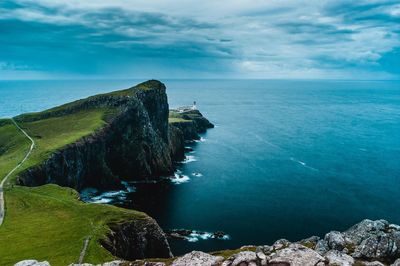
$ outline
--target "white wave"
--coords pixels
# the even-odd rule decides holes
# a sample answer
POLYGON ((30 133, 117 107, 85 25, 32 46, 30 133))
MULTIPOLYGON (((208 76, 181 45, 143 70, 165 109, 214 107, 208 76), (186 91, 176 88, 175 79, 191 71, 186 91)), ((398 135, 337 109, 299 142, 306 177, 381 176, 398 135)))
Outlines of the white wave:
POLYGON ((112 202, 112 199, 108 198, 103 198, 96 197, 92 198, 89 202, 91 203, 102 204, 106 204, 112 202))
POLYGON ((120 182, 123 184, 128 192, 136 192, 136 187, 130 183, 125 181, 120 182))
POLYGON ((204 175, 198 172, 194 172, 193 171, 192 176, 198 177, 202 177, 204 175))
POLYGON ((230 238, 230 236, 229 235, 225 235, 221 238, 216 238, 213 233, 208 232, 192 231, 193 232, 184 238, 189 242, 197 242, 200 240, 218 239, 219 240, 229 240, 230 238))
POLYGON ((184 160, 184 161, 181 162, 184 163, 188 163, 193 162, 198 160, 194 157, 196 156, 188 155, 187 155, 184 160))
POLYGON ((300 164, 306 168, 307 168, 314 171, 319 171, 319 170, 310 166, 309 166, 304 162, 296 159, 292 157, 290 157, 290 160, 294 162, 296 162, 300 164))
POLYGON ((198 140, 194 140, 194 142, 205 142, 206 140, 206 139, 202 137, 198 140))
POLYGON ((187 175, 183 175, 180 173, 176 172, 174 175, 174 177, 169 180, 172 180, 170 181, 176 184, 179 184, 188 182, 190 179, 187 175))

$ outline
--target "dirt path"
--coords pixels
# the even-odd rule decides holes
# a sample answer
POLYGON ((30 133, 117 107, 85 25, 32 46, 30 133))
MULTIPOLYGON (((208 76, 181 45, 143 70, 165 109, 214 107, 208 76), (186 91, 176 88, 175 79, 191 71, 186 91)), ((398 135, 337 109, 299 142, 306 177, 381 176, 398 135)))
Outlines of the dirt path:
POLYGON ((79 258, 79 262, 77 263, 82 264, 85 256, 88 245, 90 241, 91 237, 90 236, 86 238, 84 242, 84 245, 79 258))
POLYGON ((0 184, 0 226, 1 226, 4 220, 5 213, 4 194, 3 190, 4 186, 4 185, 10 176, 27 160, 35 146, 35 143, 33 139, 16 123, 14 119, 11 119, 15 126, 31 141, 31 145, 29 150, 22 161, 9 172, 4 178, 0 184))

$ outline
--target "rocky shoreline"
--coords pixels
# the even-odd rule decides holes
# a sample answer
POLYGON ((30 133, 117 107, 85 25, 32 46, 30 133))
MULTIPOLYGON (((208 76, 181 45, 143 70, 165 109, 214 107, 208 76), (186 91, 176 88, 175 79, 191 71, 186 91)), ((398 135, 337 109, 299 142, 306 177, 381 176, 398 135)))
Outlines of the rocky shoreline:
MULTIPOLYGON (((253 246, 246 246, 234 251, 227 251, 213 252, 210 254, 198 251, 193 251, 180 257, 164 260, 153 259, 128 262, 129 261, 115 261, 103 264, 103 266, 211 266, 322 266, 326 265, 331 266, 400 266, 400 225, 392 224, 384 220, 378 220, 374 221, 366 219, 355 225, 343 232, 332 231, 328 233, 322 238, 315 236, 292 243, 284 239, 277 240, 273 245, 253 246)), ((49 266, 50 264, 46 262, 39 262, 31 261, 30 264, 23 262, 18 263, 14 266, 49 266)), ((70 264, 70 266, 94 266, 90 264, 70 264)))

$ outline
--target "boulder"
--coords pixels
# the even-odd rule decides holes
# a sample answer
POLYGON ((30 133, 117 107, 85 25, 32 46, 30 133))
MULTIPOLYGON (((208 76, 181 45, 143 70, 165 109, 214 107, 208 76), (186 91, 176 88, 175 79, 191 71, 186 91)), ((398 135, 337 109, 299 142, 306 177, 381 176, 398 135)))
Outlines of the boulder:
POLYGON ((284 239, 280 239, 278 240, 272 245, 272 249, 275 250, 277 250, 282 249, 287 247, 291 244, 288 240, 284 239))
POLYGON ((38 262, 37 260, 23 260, 25 261, 21 261, 15 264, 14 266, 50 266, 49 262, 45 261, 41 262, 38 262))
POLYGON ((336 231, 332 231, 326 234, 324 239, 330 249, 333 249, 341 251, 342 250, 345 248, 346 242, 344 237, 342 234, 342 233, 336 231))
POLYGON ((161 262, 146 262, 142 265, 145 266, 166 266, 166 264, 161 262))
POLYGON ((249 251, 243 251, 234 255, 227 259, 232 263, 229 265, 233 266, 237 266, 245 264, 246 265, 251 265, 257 262, 258 260, 257 254, 255 252, 249 251))
POLYGON ((220 264, 223 260, 224 258, 220 256, 213 256, 209 254, 203 252, 197 251, 193 251, 175 260, 172 264, 172 266, 216 266, 220 264))
POLYGON ((352 266, 354 263, 354 259, 350 256, 342 252, 335 250, 329 250, 325 255, 326 260, 327 258, 328 264, 328 265, 337 266, 352 266))
POLYGON ((118 266, 122 265, 123 261, 119 260, 115 260, 117 261, 113 261, 102 264, 102 266, 118 266))
POLYGON ((329 249, 327 242, 323 239, 322 239, 317 242, 315 247, 314 250, 321 255, 324 255, 329 249))
POLYGON ((290 244, 288 247, 277 251, 276 253, 272 255, 270 260, 268 261, 268 265, 275 266, 287 265, 290 266, 314 266, 321 262, 324 263, 326 259, 315 251, 300 244, 290 244))
POLYGON ((367 266, 385 266, 384 264, 378 261, 374 261, 370 262, 364 262, 364 264, 362 265, 367 266))
POLYGON ((392 264, 390 265, 393 266, 400 266, 400 258, 398 259, 392 264))
POLYGON ((342 234, 352 243, 358 245, 365 239, 371 236, 372 235, 376 235, 377 233, 385 231, 385 229, 389 227, 389 226, 388 222, 384 220, 380 220, 374 221, 367 219, 366 219, 353 226, 342 234))

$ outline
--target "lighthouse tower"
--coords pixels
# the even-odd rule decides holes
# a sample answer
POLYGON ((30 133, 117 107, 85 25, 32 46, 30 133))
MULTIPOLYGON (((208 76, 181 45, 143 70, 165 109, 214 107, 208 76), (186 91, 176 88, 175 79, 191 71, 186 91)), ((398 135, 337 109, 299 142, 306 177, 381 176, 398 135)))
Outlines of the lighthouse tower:
POLYGON ((193 102, 192 110, 197 110, 196 101, 193 102))

